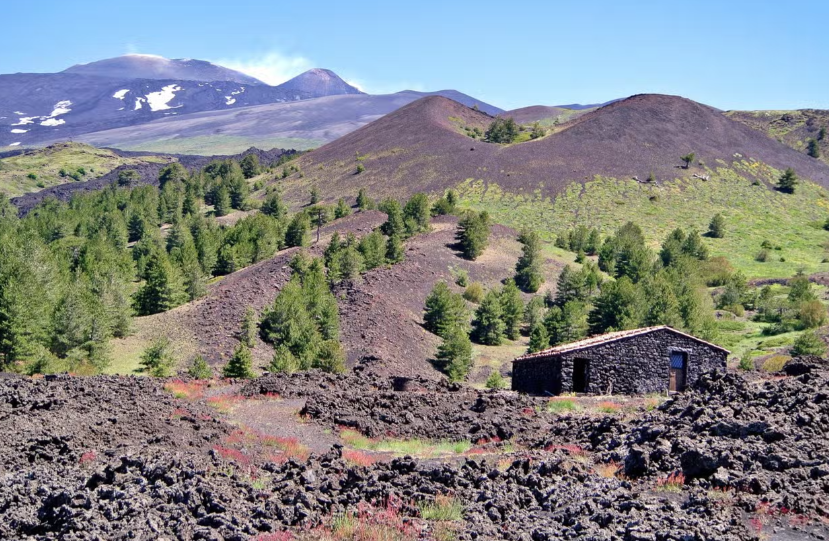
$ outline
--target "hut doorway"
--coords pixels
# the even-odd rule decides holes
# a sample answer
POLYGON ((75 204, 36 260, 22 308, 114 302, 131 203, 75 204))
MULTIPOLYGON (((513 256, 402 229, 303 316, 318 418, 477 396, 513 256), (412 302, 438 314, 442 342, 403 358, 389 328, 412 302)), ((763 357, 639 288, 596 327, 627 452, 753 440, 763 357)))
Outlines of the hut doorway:
POLYGON ((588 389, 589 379, 589 359, 575 358, 573 366, 573 383, 572 390, 576 393, 586 393, 588 389))
POLYGON ((680 392, 684 391, 686 386, 687 366, 687 354, 683 352, 672 352, 670 356, 670 368, 669 391, 674 392, 680 392))

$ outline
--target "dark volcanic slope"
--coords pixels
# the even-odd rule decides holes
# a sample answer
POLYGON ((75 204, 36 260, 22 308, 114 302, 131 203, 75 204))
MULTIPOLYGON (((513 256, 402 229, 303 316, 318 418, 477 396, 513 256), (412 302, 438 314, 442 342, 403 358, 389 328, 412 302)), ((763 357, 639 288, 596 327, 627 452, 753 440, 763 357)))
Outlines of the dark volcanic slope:
POLYGON ((539 140, 507 146, 485 143, 466 137, 458 127, 462 125, 485 127, 491 119, 483 114, 441 97, 424 98, 301 158, 306 177, 325 181, 324 195, 333 198, 354 192, 361 186, 370 187, 380 194, 404 195, 419 191, 439 192, 464 180, 477 179, 493 182, 512 192, 533 191, 539 188, 547 195, 555 195, 572 181, 582 181, 598 175, 620 178, 638 176, 643 179, 652 171, 658 181, 691 175, 693 171, 679 169, 681 156, 693 151, 708 167, 717 167, 719 159, 728 164, 736 160, 753 158, 779 169, 793 166, 800 176, 829 187, 829 167, 789 148, 742 124, 731 120, 715 109, 681 97, 661 95, 640 95, 616 102, 573 120, 551 135, 539 140), (363 156, 364 172, 356 176, 355 154, 363 156))
POLYGON ((347 83, 331 70, 316 68, 307 71, 278 86, 288 92, 295 92, 299 95, 310 95, 316 97, 350 94, 362 94, 363 92, 347 83))

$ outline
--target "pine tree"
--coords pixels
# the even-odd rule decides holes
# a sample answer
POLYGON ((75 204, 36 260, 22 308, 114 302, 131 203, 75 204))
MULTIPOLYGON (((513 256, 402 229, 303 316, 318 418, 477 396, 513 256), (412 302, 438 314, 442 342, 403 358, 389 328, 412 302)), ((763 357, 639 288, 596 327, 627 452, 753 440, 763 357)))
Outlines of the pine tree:
POLYGON ((255 377, 252 367, 252 356, 250 351, 246 345, 240 344, 235 351, 233 355, 223 369, 223 376, 226 378, 249 379, 255 377))
POLYGON ((320 198, 319 189, 315 186, 313 186, 310 190, 310 203, 311 205, 315 205, 319 202, 320 198))
POLYGON ((714 216, 709 224, 708 236, 712 238, 723 238, 725 235, 725 220, 723 216, 719 213, 714 216))
POLYGON ((193 378, 199 380, 207 380, 213 378, 213 373, 206 361, 201 355, 197 355, 188 371, 188 375, 193 378))
POLYGON ((445 282, 438 282, 427 297, 425 304, 424 327, 432 333, 442 336, 452 328, 466 329, 468 325, 468 315, 465 302, 461 296, 452 292, 445 282))
POLYGON ((696 230, 692 230, 687 236, 682 246, 682 252, 691 258, 703 261, 708 259, 708 251, 699 234, 696 230))
POLYGON ((315 360, 312 366, 323 371, 333 373, 343 373, 346 371, 345 360, 345 354, 340 343, 334 340, 326 340, 321 344, 315 360))
POLYGON ((247 182, 242 175, 238 175, 228 182, 228 191, 230 199, 231 207, 238 210, 245 210, 247 205, 247 200, 250 190, 247 182))
POLYGON ((337 280, 353 280, 359 278, 360 274, 365 270, 365 260, 357 247, 352 245, 345 248, 338 253, 336 267, 338 271, 337 280))
POLYGON ((396 200, 390 199, 383 202, 380 209, 387 214, 387 219, 385 223, 381 225, 381 230, 383 234, 390 237, 396 235, 401 238, 405 238, 407 234, 403 212, 399 204, 396 200))
POLYGON ((334 213, 336 220, 347 216, 351 214, 351 208, 345 203, 344 199, 340 198, 335 209, 335 213, 334 213))
POLYGON ((795 341, 790 354, 796 357, 801 356, 817 356, 822 357, 826 355, 827 349, 826 344, 817 331, 803 331, 800 336, 795 341))
POLYGON ((489 217, 486 212, 476 213, 471 211, 466 213, 459 222, 457 235, 457 239, 462 252, 466 258, 473 260, 480 256, 487 247, 490 231, 489 217))
POLYGON ((307 214, 303 212, 299 212, 293 217, 286 230, 285 238, 285 242, 288 247, 307 246, 310 242, 310 220, 307 214))
POLYGON ((242 171, 245 179, 253 178, 261 173, 261 168, 258 155, 254 154, 248 154, 241 160, 240 165, 242 171))
POLYGON ((666 325, 676 328, 681 328, 683 324, 679 308, 679 303, 673 290, 672 286, 666 278, 663 271, 654 276, 644 279, 641 283, 645 306, 643 319, 642 323, 647 326, 666 325))
POLYGON ((490 290, 483 298, 475 314, 475 318, 473 322, 473 334, 478 342, 485 345, 500 345, 504 337, 505 329, 502 307, 499 294, 494 290, 490 290))
POLYGON ((359 243, 358 249, 364 260, 365 270, 371 270, 384 264, 386 260, 386 240, 380 231, 376 230, 362 238, 359 243))
POLYGON ((588 332, 588 306, 583 302, 572 300, 565 303, 562 307, 554 306, 550 309, 545 317, 544 322, 550 344, 555 345, 572 342, 585 337, 588 332))
POLYGON ((258 319, 255 311, 252 307, 248 306, 242 321, 240 341, 247 347, 252 348, 256 346, 256 336, 258 332, 258 319))
POLYGON ((778 189, 783 192, 791 194, 794 193, 796 185, 798 184, 798 180, 797 176, 795 172, 792 168, 787 168, 781 176, 778 181, 778 189))
POLYGON ((808 144, 807 151, 808 155, 813 158, 820 158, 820 149, 817 140, 811 139, 808 144))
POLYGON ((330 266, 331 263, 341 249, 343 248, 340 236, 338 231, 334 231, 331 237, 328 245, 325 250, 323 255, 326 266, 330 266))
POLYGON ((188 179, 189 174, 182 164, 178 162, 173 162, 163 168, 159 173, 159 185, 162 190, 169 182, 183 182, 188 179))
POLYGON ((522 243, 522 253, 516 265, 515 283, 524 291, 530 293, 536 292, 544 282, 544 278, 541 272, 541 251, 540 238, 536 232, 527 230, 521 232, 518 240, 522 243))
POLYGON ((275 349, 273 358, 269 366, 270 372, 292 374, 300 369, 300 365, 299 361, 286 344, 280 344, 275 349))
POLYGON ((593 310, 589 314, 590 333, 597 334, 613 331, 625 330, 635 328, 640 325, 642 300, 636 286, 626 275, 615 281, 606 282, 602 287, 600 295, 596 298, 593 310))
POLYGON ((696 156, 695 153, 692 152, 688 154, 681 157, 681 159, 684 163, 684 168, 687 169, 691 166, 690 165, 694 160, 696 156))
POLYGON ((533 326, 531 331, 528 349, 528 353, 534 353, 545 349, 550 346, 550 340, 545 325, 540 322, 533 326))
POLYGON ((468 335, 464 329, 459 327, 452 327, 447 329, 439 346, 436 358, 443 366, 444 371, 449 377, 450 381, 460 381, 466 378, 472 366, 472 347, 468 335))
POLYGON ((430 207, 428 197, 422 193, 417 193, 410 198, 403 209, 404 221, 413 225, 408 228, 408 234, 410 235, 430 230, 430 207))
POLYGON ((262 213, 278 220, 282 220, 287 214, 287 207, 282 201, 280 193, 277 191, 273 191, 266 199, 262 206, 261 211, 262 213))
POLYGON ((217 189, 214 195, 214 216, 219 217, 227 215, 232 207, 230 196, 227 189, 221 184, 217 189))
POLYGON ((392 235, 388 237, 386 248, 386 261, 391 264, 397 263, 404 260, 405 255, 403 246, 399 235, 392 235))
POLYGON ((142 239, 148 227, 144 218, 139 212, 133 212, 130 216, 128 224, 128 238, 129 242, 136 242, 142 239))
POLYGON ((365 188, 360 188, 357 195, 356 202, 358 207, 361 211, 365 210, 369 210, 373 207, 373 203, 367 195, 365 188))
POLYGON ((601 245, 601 240, 599 230, 593 227, 590 232, 587 240, 585 244, 584 251, 587 255, 594 256, 598 254, 598 251, 601 245))
POLYGON ((152 344, 145 349, 140 358, 140 363, 149 374, 155 377, 165 377, 169 376, 173 366, 175 365, 175 359, 170 351, 171 347, 170 339, 165 338, 160 338, 155 340, 152 344))
POLYGON ((182 214, 186 216, 190 216, 195 215, 199 213, 200 207, 198 197, 194 194, 192 190, 188 189, 185 194, 185 197, 182 206, 182 214))
POLYGON ((147 262, 145 271, 146 279, 144 286, 139 289, 135 296, 135 307, 138 315, 148 315, 166 311, 179 305, 184 301, 184 290, 181 279, 176 270, 171 264, 166 254, 159 250, 155 250, 150 256, 147 262))
POLYGON ((502 318, 504 322, 506 337, 512 340, 518 339, 520 335, 520 329, 524 312, 524 305, 520 295, 520 292, 514 281, 510 279, 506 282, 501 291, 500 296, 502 311, 502 318))

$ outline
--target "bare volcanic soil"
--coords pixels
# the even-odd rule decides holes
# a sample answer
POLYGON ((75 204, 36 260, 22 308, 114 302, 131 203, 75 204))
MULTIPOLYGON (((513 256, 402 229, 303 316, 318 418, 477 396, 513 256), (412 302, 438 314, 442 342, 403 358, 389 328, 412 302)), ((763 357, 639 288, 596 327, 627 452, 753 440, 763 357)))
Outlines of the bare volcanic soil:
MULTIPOLYGON (((439 280, 447 281, 457 292, 463 289, 453 284, 452 269, 465 269, 471 281, 480 281, 487 287, 497 287, 505 279, 513 275, 520 248, 515 230, 497 225, 492 227, 490 246, 476 261, 464 260, 455 248, 457 217, 445 216, 433 220, 430 232, 418 235, 406 241, 404 261, 391 266, 372 269, 358 280, 344 282, 335 288, 340 314, 340 339, 346 351, 348 367, 363 365, 366 371, 385 376, 411 376, 417 374, 434 380, 443 377, 429 362, 435 354, 439 339, 422 327, 422 315, 426 297, 439 280)), ((146 318, 159 333, 166 333, 173 340, 187 336, 209 362, 218 365, 227 361, 238 344, 241 322, 248 306, 260 313, 273 301, 290 276, 289 263, 299 249, 293 248, 278 253, 272 258, 226 276, 213 285, 205 298, 170 311, 146 318)), ((307 249, 311 255, 321 256, 332 233, 365 235, 384 222, 387 216, 379 211, 362 211, 329 224, 322 229, 320 241, 307 249)), ((272 347, 258 339, 253 354, 258 367, 268 366, 273 354, 272 347)), ((561 265, 549 260, 544 267, 547 274, 545 287, 551 287, 561 265)))
POLYGON ((393 382, 374 377, 297 375, 252 380, 244 391, 252 395, 277 388, 307 396, 306 417, 328 425, 335 416, 354 417, 368 433, 380 426, 406 434, 407 416, 432 411, 435 418, 456 407, 459 413, 409 432, 427 437, 454 437, 481 420, 516 430, 512 441, 547 438, 494 462, 473 456, 445 461, 404 458, 358 467, 346 461, 341 445, 306 460, 255 459, 255 441, 231 449, 232 428, 199 402, 181 402, 163 391, 159 380, 129 377, 57 377, 34 379, 11 376, 0 379, 0 539, 311 539, 334 516, 359 507, 364 515, 404 517, 422 539, 435 539, 435 523, 422 519, 417 503, 441 497, 454 498, 462 507, 462 520, 453 524, 456 539, 553 540, 563 539, 698 540, 824 539, 829 530, 829 436, 828 374, 810 369, 800 376, 750 384, 735 374, 706 377, 695 389, 632 421, 606 416, 590 420, 526 412, 527 422, 516 421, 518 407, 527 408, 541 400, 503 392, 477 392, 421 381, 426 392, 392 392, 393 382), (619 474, 601 474, 600 462, 611 457, 624 461, 619 474), (685 473, 684 483, 664 484, 667 473, 685 473), (294 534, 274 535, 288 527, 294 534))
POLYGON ((297 199, 305 196, 309 179, 324 182, 323 196, 333 200, 336 194, 357 193, 357 188, 366 187, 370 193, 402 197, 419 191, 437 193, 470 179, 496 184, 507 192, 554 197, 572 182, 591 180, 596 175, 618 178, 647 178, 651 172, 659 182, 705 171, 696 168, 680 169, 680 157, 692 152, 711 169, 745 159, 755 159, 781 170, 792 166, 801 177, 829 187, 829 167, 727 116, 714 108, 677 96, 649 94, 635 96, 618 101, 578 117, 541 139, 505 146, 472 139, 464 134, 463 127, 486 129, 493 118, 445 98, 430 97, 419 100, 303 156, 299 160, 306 177, 289 179, 287 193, 297 199), (357 163, 356 155, 365 169, 359 175, 355 174, 357 163))

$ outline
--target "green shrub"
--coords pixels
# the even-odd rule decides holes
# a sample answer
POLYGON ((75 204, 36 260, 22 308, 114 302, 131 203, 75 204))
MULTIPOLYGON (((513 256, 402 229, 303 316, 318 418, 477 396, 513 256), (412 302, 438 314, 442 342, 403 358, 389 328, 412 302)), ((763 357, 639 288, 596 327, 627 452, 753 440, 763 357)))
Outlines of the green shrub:
POLYGON ((188 374, 195 379, 202 380, 211 379, 213 375, 212 371, 205 360, 201 355, 197 355, 194 360, 191 366, 188 370, 188 374))
POLYGON ((762 370, 769 373, 778 372, 782 370, 785 365, 791 358, 791 357, 784 355, 775 355, 770 357, 764 361, 761 367, 762 370))
POLYGON ((175 363, 175 360, 171 353, 171 341, 165 337, 157 339, 148 347, 144 351, 141 355, 140 359, 140 363, 149 374, 156 377, 168 377, 175 363))
POLYGON ((567 398, 555 398, 548 401, 546 409, 548 413, 560 413, 576 411, 580 409, 573 399, 567 398))
POLYGON ((826 344, 816 331, 804 331, 797 339, 794 344, 791 351, 793 356, 825 356, 827 349, 826 344))
POLYGON ((499 370, 493 370, 490 374, 485 384, 486 388, 491 389, 506 389, 506 380, 501 374, 499 370))
POLYGON ((240 344, 235 351, 233 356, 223 369, 223 375, 227 378, 237 378, 244 379, 251 378, 255 376, 252 369, 252 357, 249 348, 244 344, 240 344))
POLYGON ((484 290, 483 285, 479 282, 472 282, 466 289, 463 294, 463 298, 472 303, 479 304, 484 296, 484 290))
POLYGON ((465 269, 459 268, 451 268, 450 271, 454 279, 454 282, 459 286, 463 287, 467 287, 469 279, 468 273, 465 269))
POLYGON ((738 365, 741 370, 748 371, 753 370, 755 367, 754 363, 752 359, 749 355, 745 355, 745 356, 741 358, 738 365))

